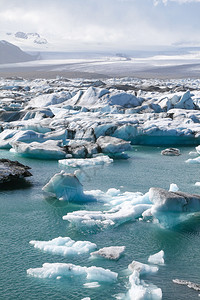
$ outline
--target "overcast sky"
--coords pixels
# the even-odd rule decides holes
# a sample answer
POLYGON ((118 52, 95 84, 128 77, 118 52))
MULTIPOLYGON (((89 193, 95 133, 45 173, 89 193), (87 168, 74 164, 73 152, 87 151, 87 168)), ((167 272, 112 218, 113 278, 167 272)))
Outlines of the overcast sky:
POLYGON ((200 0, 0 0, 0 31, 9 32, 23 31, 26 32, 37 32, 48 39, 52 42, 75 46, 73 48, 94 48, 133 49, 137 47, 164 45, 170 46, 175 44, 200 45, 200 0))

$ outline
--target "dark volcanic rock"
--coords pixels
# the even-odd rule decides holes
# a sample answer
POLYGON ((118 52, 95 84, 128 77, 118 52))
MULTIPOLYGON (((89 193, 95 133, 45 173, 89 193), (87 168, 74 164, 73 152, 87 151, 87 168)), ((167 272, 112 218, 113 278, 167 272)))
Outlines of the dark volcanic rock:
POLYGON ((9 182, 14 180, 23 179, 21 178, 32 176, 32 175, 29 171, 30 167, 26 166, 22 164, 17 161, 12 161, 8 159, 0 159, 0 183, 4 183, 9 182))

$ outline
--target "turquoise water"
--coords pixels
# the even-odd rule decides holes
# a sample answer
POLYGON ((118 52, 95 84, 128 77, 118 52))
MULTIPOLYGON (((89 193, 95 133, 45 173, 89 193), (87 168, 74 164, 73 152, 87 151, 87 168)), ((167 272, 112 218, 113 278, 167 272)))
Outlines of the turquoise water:
MULTIPOLYGON (((93 203, 81 205, 61 203, 51 200, 45 200, 42 193, 42 188, 54 174, 62 169, 68 170, 54 161, 45 161, 26 159, 18 157, 7 151, 1 151, 0 156, 16 160, 31 167, 33 176, 29 180, 29 185, 16 189, 6 188, 0 192, 0 255, 1 260, 0 293, 0 299, 12 300, 17 299, 67 299, 71 300, 89 297, 93 300, 104 300, 115 299, 114 295, 127 292, 128 275, 125 271, 128 265, 134 260, 146 263, 149 256, 163 249, 165 253, 165 265, 159 267, 159 271, 154 275, 146 275, 145 280, 154 284, 161 288, 163 292, 163 299, 173 300, 198 299, 198 292, 185 287, 174 284, 171 279, 178 278, 200 283, 200 217, 195 217, 186 222, 172 229, 161 229, 155 224, 140 222, 129 222, 118 227, 95 232, 83 229, 79 230, 71 225, 66 221, 62 220, 62 216, 72 211, 81 209, 102 209, 102 204, 93 203), (100 287, 91 289, 85 288, 80 278, 58 280, 50 279, 40 279, 27 276, 26 269, 40 267, 46 262, 62 262, 85 266, 97 266, 107 268, 118 273, 119 277, 117 282, 112 284, 101 283, 100 287), (97 244, 98 248, 114 245, 127 246, 124 255, 117 261, 112 261, 101 259, 91 260, 88 255, 69 258, 57 255, 48 254, 38 250, 29 244, 29 240, 49 240, 60 236, 67 236, 76 240, 88 240, 97 244)), ((195 182, 200 180, 200 170, 199 165, 186 165, 185 160, 189 158, 189 152, 195 149, 191 147, 180 148, 183 155, 176 157, 161 156, 160 151, 164 148, 150 147, 134 147, 130 154, 131 158, 126 161, 119 160, 110 165, 86 171, 85 178, 83 182, 84 190, 99 189, 105 191, 112 187, 122 189, 120 191, 147 192, 151 186, 161 187, 167 189, 172 182, 177 184, 182 191, 200 194, 200 187, 193 186, 195 182)))

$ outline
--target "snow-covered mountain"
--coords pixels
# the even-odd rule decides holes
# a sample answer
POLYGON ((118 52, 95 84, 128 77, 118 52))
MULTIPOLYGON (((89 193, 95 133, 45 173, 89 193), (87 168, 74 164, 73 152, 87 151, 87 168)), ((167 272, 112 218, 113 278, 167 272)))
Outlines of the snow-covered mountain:
POLYGON ((49 43, 46 37, 41 36, 39 33, 35 32, 23 32, 25 31, 10 32, 0 31, 0 35, 2 40, 5 40, 19 47, 25 51, 44 51, 48 49, 49 47, 49 43))
POLYGON ((4 40, 1 40, 0 43, 0 64, 14 63, 21 62, 31 61, 36 59, 36 56, 33 56, 23 51, 18 47, 4 40))

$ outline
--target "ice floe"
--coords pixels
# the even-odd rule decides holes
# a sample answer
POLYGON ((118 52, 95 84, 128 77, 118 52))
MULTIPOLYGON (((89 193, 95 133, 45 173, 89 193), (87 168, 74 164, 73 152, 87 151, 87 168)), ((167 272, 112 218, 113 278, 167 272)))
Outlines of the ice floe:
POLYGON ((190 281, 177 279, 173 279, 172 281, 177 284, 182 285, 186 285, 188 287, 197 291, 200 291, 200 284, 194 283, 190 281))
POLYGON ((164 263, 164 251, 162 250, 160 251, 159 252, 149 256, 148 261, 150 263, 154 264, 163 265, 164 263))
POLYGON ((34 246, 37 249, 39 249, 45 252, 49 252, 49 253, 62 255, 67 256, 81 255, 82 254, 89 253, 92 251, 97 248, 96 244, 88 241, 75 241, 68 237, 58 237, 49 241, 37 241, 33 240, 29 243, 34 246))
POLYGON ((90 253, 91 256, 99 256, 109 259, 114 260, 118 260, 124 251, 125 250, 125 246, 109 246, 111 247, 106 247, 102 248, 97 251, 93 252, 90 253))
POLYGON ((109 164, 113 162, 113 159, 112 159, 107 156, 97 156, 92 158, 78 159, 64 159, 57 161, 61 164, 66 166, 75 168, 78 167, 82 168, 83 167, 92 167, 98 165, 100 165, 109 164))
POLYGON ((177 185, 172 184, 169 191, 159 188, 150 188, 149 192, 145 194, 127 192, 121 193, 120 190, 110 189, 105 193, 101 191, 85 191, 84 195, 96 200, 105 202, 110 209, 102 211, 92 211, 82 210, 71 212, 64 216, 63 219, 68 221, 78 227, 90 227, 95 226, 103 228, 111 226, 118 226, 126 222, 131 221, 143 220, 144 221, 152 221, 159 224, 163 227, 172 227, 186 220, 195 214, 200 212, 200 196, 186 193, 179 191, 177 185))
POLYGON ((92 266, 90 267, 84 267, 68 263, 44 263, 42 267, 40 268, 31 268, 27 270, 27 274, 34 277, 43 278, 48 278, 57 279, 59 276, 60 278, 81 276, 87 280, 92 281, 109 282, 111 283, 116 281, 118 276, 118 274, 109 270, 110 269, 106 269, 99 267, 92 266))
POLYGON ((74 201, 78 202, 83 201, 84 197, 82 184, 81 184, 79 180, 74 174, 70 174, 66 173, 62 170, 61 172, 54 175, 50 180, 42 189, 45 193, 48 196, 55 197, 60 200, 65 201, 74 201))
POLYGON ((130 288, 126 296, 126 299, 131 300, 145 300, 147 299, 158 300, 162 299, 162 290, 156 286, 150 283, 150 284, 145 282, 141 277, 146 274, 152 274, 157 272, 158 268, 154 266, 150 266, 136 261, 134 261, 128 266, 129 270, 133 273, 129 276, 129 282, 130 288))
POLYGON ((67 154, 62 146, 62 141, 49 140, 43 143, 33 142, 29 144, 21 142, 13 142, 12 145, 11 151, 20 155, 26 157, 41 159, 53 159, 57 160, 60 159, 65 158, 67 154))

